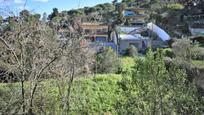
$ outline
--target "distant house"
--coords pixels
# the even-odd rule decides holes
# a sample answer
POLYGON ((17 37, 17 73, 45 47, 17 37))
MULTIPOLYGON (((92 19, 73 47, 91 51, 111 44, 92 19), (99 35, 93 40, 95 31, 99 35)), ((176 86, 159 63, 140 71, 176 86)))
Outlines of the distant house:
POLYGON ((193 37, 194 36, 204 36, 204 14, 199 14, 201 15, 194 15, 186 17, 187 19, 187 21, 189 25, 189 29, 193 37))
POLYGON ((163 29, 156 25, 152 23, 148 23, 147 26, 118 26, 117 29, 119 44, 119 52, 123 54, 131 45, 135 46, 138 50, 139 51, 143 51, 147 49, 148 47, 157 48, 161 48, 166 47, 168 46, 168 42, 171 38, 168 33, 163 30, 163 29), (147 34, 148 35, 144 35, 141 33, 146 32, 147 34))
POLYGON ((131 45, 135 46, 139 51, 141 51, 146 50, 146 49, 150 44, 150 42, 148 38, 147 37, 143 37, 139 34, 132 35, 128 34, 120 34, 119 37, 119 49, 121 54, 124 54, 131 45))
POLYGON ((103 42, 108 41, 108 28, 109 28, 108 24, 101 23, 97 23, 85 22, 87 23, 83 23, 80 25, 82 29, 82 32, 86 39, 91 41, 93 42, 97 41, 99 42, 103 42))
POLYGON ((204 36, 204 21, 202 22, 200 22, 192 24, 189 28, 190 31, 193 36, 204 36))
POLYGON ((98 52, 105 47, 110 47, 115 50, 117 50, 117 40, 116 33, 111 31, 110 30, 110 25, 103 23, 97 23, 85 22, 80 25, 82 29, 82 32, 85 38, 88 42, 89 45, 93 50, 94 48, 96 52, 98 52))
POLYGON ((118 46, 119 52, 122 54, 126 53, 127 49, 130 48, 131 45, 135 46, 138 50, 138 51, 142 51, 147 49, 151 44, 150 39, 147 37, 141 36, 141 33, 144 29, 144 27, 132 26, 119 26, 117 27, 118 35, 118 42, 119 40, 118 46))
POLYGON ((145 23, 145 19, 147 16, 145 12, 146 12, 146 9, 142 8, 128 7, 130 8, 126 8, 123 12, 123 15, 126 21, 128 20, 131 24, 132 25, 136 25, 143 26, 145 23))

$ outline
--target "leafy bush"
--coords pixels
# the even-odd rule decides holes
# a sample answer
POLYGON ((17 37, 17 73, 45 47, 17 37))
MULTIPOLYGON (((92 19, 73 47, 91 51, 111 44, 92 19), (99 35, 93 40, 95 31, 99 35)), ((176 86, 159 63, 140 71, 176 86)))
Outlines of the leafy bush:
POLYGON ((172 48, 173 52, 174 53, 176 57, 181 58, 182 58, 182 59, 187 61, 191 59, 192 54, 191 53, 191 47, 192 49, 191 41, 188 39, 181 39, 177 40, 174 44, 173 42, 172 48))
POLYGON ((204 61, 202 59, 201 61, 197 60, 193 60, 192 63, 196 68, 203 68, 204 70, 204 61))
POLYGON ((121 67, 120 59, 118 57, 115 51, 112 50, 114 49, 109 48, 105 49, 102 53, 97 54, 95 71, 97 73, 117 73, 121 67))
POLYGON ((172 50, 173 49, 167 48, 163 50, 164 54, 164 56, 172 58, 176 56, 174 54, 172 50))
POLYGON ((136 47, 134 45, 130 45, 130 47, 126 50, 128 51, 126 51, 128 56, 134 57, 138 55, 138 51, 136 47))
POLYGON ((131 72, 135 64, 135 58, 131 57, 122 57, 121 60, 122 68, 121 66, 122 72, 126 72, 130 71, 131 72))
POLYGON ((174 10, 181 10, 185 7, 181 4, 177 3, 171 3, 173 4, 169 4, 168 3, 167 8, 174 10))
POLYGON ((194 54, 192 57, 193 59, 198 60, 204 60, 204 48, 199 47, 195 47, 191 50, 193 50, 193 54, 194 54))
POLYGON ((172 66, 167 70, 164 63, 163 58, 162 50, 158 50, 155 56, 151 51, 149 51, 145 60, 137 59, 135 65, 134 69, 131 74, 125 74, 121 82, 118 83, 122 91, 122 96, 118 102, 116 106, 116 111, 117 109, 118 114, 122 115, 127 114, 202 114, 204 111, 204 107, 202 106, 204 103, 203 97, 199 97, 198 92, 195 85, 187 80, 187 77, 184 71, 176 67, 172 66), (130 77, 127 76, 130 75, 130 77))
MULTIPOLYGON (((120 75, 111 74, 107 74, 105 75, 101 75, 91 76, 88 78, 81 78, 75 81, 74 82, 72 86, 70 109, 70 114, 76 115, 77 114, 108 114, 112 113, 112 114, 116 113, 114 108, 118 99, 120 96, 119 94, 117 82, 122 79, 120 75)), ((42 81, 39 88, 40 92, 36 93, 37 97, 36 95, 35 101, 34 110, 36 114, 54 114, 59 115, 63 112, 60 108, 62 102, 60 102, 60 90, 58 89, 58 85, 59 81, 53 80, 42 81)), ((16 83, 12 84, 0 84, 0 114, 17 114, 19 113, 15 113, 16 109, 20 109, 21 105, 20 101, 19 100, 21 99, 19 89, 20 89, 20 85, 19 83, 16 83), (17 97, 12 97, 15 96, 17 97)), ((29 88, 26 85, 26 89, 29 88)))
POLYGON ((75 82, 75 85, 73 89, 72 98, 71 100, 73 101, 71 105, 71 110, 73 114, 111 114, 109 113, 113 114, 116 113, 114 108, 117 101, 119 97, 119 93, 117 93, 118 87, 117 82, 121 79, 120 75, 108 74, 110 75, 97 75, 97 76, 93 78, 83 79, 80 80, 75 82))

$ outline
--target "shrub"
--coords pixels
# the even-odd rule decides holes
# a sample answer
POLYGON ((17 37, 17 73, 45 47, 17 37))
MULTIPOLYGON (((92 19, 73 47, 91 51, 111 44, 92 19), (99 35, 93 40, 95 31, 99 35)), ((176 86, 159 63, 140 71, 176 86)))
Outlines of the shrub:
POLYGON ((191 50, 193 50, 193 54, 194 54, 192 57, 193 59, 198 60, 204 60, 204 48, 198 47, 196 47, 191 50))
POLYGON ((174 54, 172 50, 173 49, 168 48, 163 50, 164 54, 164 56, 172 58, 176 56, 174 54))
POLYGON ((118 83, 120 88, 122 91, 122 96, 118 101, 116 108, 117 112, 121 115, 128 114, 202 114, 204 111, 204 106, 203 108, 204 101, 202 97, 199 97, 198 92, 195 85, 187 80, 187 77, 184 71, 174 66, 170 66, 169 70, 166 69, 163 59, 162 51, 158 50, 155 56, 153 52, 149 51, 145 60, 137 59, 135 65, 134 69, 128 78, 126 73, 125 75, 124 73, 122 81, 118 83))
POLYGON ((168 3, 167 8, 174 10, 181 10, 185 7, 181 4, 177 3, 171 3, 173 4, 169 4, 168 3))
POLYGON ((136 47, 134 45, 130 45, 130 46, 127 50, 126 52, 128 56, 134 57, 138 55, 138 51, 136 47))
POLYGON ((173 42, 172 49, 173 53, 175 54, 176 58, 181 58, 181 60, 189 62, 190 61, 193 54, 192 53, 192 49, 193 45, 192 47, 191 42, 189 39, 181 39, 177 40, 174 44, 173 42))
POLYGON ((122 57, 121 60, 122 71, 129 71, 133 69, 131 68, 133 68, 135 64, 134 65, 135 61, 135 58, 131 57, 122 57))
POLYGON ((110 48, 106 48, 104 51, 98 54, 97 53, 95 68, 94 68, 96 73, 116 73, 120 70, 121 66, 120 60, 117 55, 115 51, 114 50, 110 48))
MULTIPOLYGON (((107 113, 115 114, 115 108, 114 108, 118 98, 120 97, 117 82, 122 79, 120 75, 112 74, 108 74, 104 75, 97 75, 93 77, 89 75, 89 78, 81 78, 73 82, 71 96, 70 107, 70 115, 93 114, 109 114, 107 113)), ((37 115, 40 114, 62 115, 62 111, 60 110, 61 102, 60 90, 58 89, 59 81, 55 80, 48 80, 41 82, 40 88, 39 86, 40 91, 35 98, 35 104, 33 109, 37 115)), ((22 105, 20 101, 19 100, 21 99, 19 89, 21 84, 17 83, 13 83, 15 84, 0 84, 0 114, 7 115, 14 114, 18 114, 20 113, 15 113, 16 110, 20 109, 22 105)), ((26 82, 26 90, 30 88, 27 86, 30 82, 26 82)))

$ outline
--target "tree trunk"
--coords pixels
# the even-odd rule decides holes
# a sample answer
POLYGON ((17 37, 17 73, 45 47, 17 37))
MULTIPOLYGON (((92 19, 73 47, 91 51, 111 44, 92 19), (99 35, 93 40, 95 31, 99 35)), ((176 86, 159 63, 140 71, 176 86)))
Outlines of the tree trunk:
POLYGON ((23 108, 23 113, 25 113, 25 107, 26 109, 25 104, 25 93, 24 84, 24 80, 22 78, 21 83, 21 91, 22 95, 21 93, 22 97, 22 108, 23 106, 22 110, 23 108))
POLYGON ((71 69, 72 69, 71 72, 71 76, 70 81, 68 87, 68 88, 67 92, 68 90, 67 94, 68 92, 67 97, 67 113, 69 113, 70 109, 70 97, 72 85, 74 79, 75 73, 75 65, 74 67, 75 63, 73 63, 73 65, 71 69))

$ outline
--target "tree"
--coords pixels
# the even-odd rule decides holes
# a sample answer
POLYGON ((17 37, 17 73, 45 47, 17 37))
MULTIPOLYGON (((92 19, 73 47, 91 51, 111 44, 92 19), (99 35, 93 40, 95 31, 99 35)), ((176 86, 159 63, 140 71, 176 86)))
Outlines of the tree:
POLYGON ((40 14, 34 14, 33 17, 38 20, 40 20, 41 16, 40 14))
POLYGON ((43 78, 46 73, 49 66, 58 59, 60 55, 59 48, 60 48, 56 38, 55 32, 48 26, 44 24, 37 20, 33 21, 34 20, 27 20, 29 15, 26 14, 30 14, 28 12, 24 12, 20 15, 24 17, 19 19, 13 23, 13 27, 12 30, 6 31, 1 37, 0 35, 0 40, 4 45, 5 46, 0 48, 1 51, 3 55, 1 56, 1 60, 5 60, 5 63, 7 63, 8 72, 13 73, 18 80, 21 84, 21 95, 20 102, 22 106, 22 110, 18 108, 18 112, 21 113, 25 114, 26 112, 30 114, 34 114, 33 113, 35 98, 35 94, 39 91, 38 88, 40 82, 43 78), (31 90, 27 91, 25 88, 25 82, 27 81, 30 83, 29 88, 31 90))
POLYGON ((20 17, 24 19, 26 21, 28 21, 28 19, 31 15, 28 10, 22 10, 20 13, 20 17))
POLYGON ((117 4, 116 8, 118 12, 117 21, 118 24, 120 24, 124 22, 123 12, 125 8, 125 4, 123 3, 122 3, 118 5, 117 4))
POLYGON ((47 22, 47 15, 44 11, 42 19, 43 22, 47 22))
POLYGON ((180 39, 173 43, 172 46, 172 50, 175 56, 175 59, 174 60, 176 64, 183 67, 184 68, 189 68, 191 64, 192 58, 194 54, 193 49, 193 45, 192 45, 190 40, 185 38, 181 39, 180 39))
POLYGON ((115 4, 119 1, 117 0, 113 0, 112 3, 113 5, 117 5, 115 4))
POLYGON ((3 21, 3 17, 1 15, 0 17, 0 25, 1 25, 3 21))
POLYGON ((115 73, 119 71, 120 67, 121 63, 120 65, 120 60, 118 58, 116 52, 112 49, 110 48, 106 48, 102 53, 97 54, 96 59, 96 65, 95 69, 96 73, 115 73))
POLYGON ((147 52, 147 56, 144 60, 138 59, 136 60, 134 70, 130 73, 124 73, 124 76, 121 82, 118 83, 122 91, 122 95, 123 95, 116 106, 118 114, 154 114, 152 115, 161 114, 199 114, 203 113, 204 109, 202 105, 204 102, 203 98, 199 95, 195 85, 187 80, 187 77, 184 71, 180 69, 173 65, 167 70, 164 63, 163 58, 162 51, 158 50, 155 55, 152 51, 147 52))
POLYGON ((51 20, 54 18, 59 16, 59 13, 57 8, 53 8, 53 12, 48 16, 50 21, 51 20))

